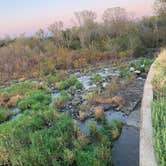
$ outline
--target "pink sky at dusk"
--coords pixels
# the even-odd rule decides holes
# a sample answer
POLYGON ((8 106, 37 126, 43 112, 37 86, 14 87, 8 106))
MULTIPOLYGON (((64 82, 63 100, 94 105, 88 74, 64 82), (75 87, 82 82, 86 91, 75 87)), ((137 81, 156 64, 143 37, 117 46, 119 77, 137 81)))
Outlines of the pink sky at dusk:
POLYGON ((57 20, 62 20, 66 27, 71 26, 72 22, 74 19, 74 12, 86 9, 95 11, 98 15, 98 18, 100 18, 105 9, 113 7, 118 6, 125 8, 129 12, 133 14, 137 17, 152 15, 153 11, 153 4, 154 0, 90 0, 80 0, 82 1, 74 0, 63 0, 59 1, 53 0, 24 0, 3 0, 0 6, 1 15, 0 16, 1 23, 0 28, 0 36, 3 36, 7 34, 13 36, 17 35, 23 32, 25 32, 29 35, 34 33, 40 28, 46 29, 50 24, 57 20))

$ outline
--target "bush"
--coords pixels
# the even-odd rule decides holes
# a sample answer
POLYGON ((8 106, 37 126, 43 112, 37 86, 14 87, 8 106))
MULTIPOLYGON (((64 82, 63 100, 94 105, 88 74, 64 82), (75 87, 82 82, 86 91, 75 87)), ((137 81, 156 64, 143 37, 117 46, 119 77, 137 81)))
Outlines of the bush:
POLYGON ((157 160, 159 165, 163 166, 165 165, 166 157, 166 150, 165 152, 166 146, 166 116, 165 112, 166 104, 166 50, 163 50, 159 55, 154 64, 153 72, 154 76, 153 81, 153 89, 154 93, 152 109, 153 126, 154 144, 156 155, 157 160))
POLYGON ((67 92, 63 91, 61 91, 61 95, 57 98, 56 98, 54 102, 55 106, 55 107, 59 108, 63 108, 66 102, 69 101, 70 97, 68 96, 67 92))
POLYGON ((9 110, 5 109, 0 109, 0 123, 4 122, 4 121, 8 120, 8 119, 11 114, 9 110))
POLYGON ((135 69, 140 71, 143 72, 148 72, 150 67, 153 62, 153 59, 143 58, 142 58, 138 60, 134 63, 132 63, 131 62, 130 67, 134 67, 135 69))
POLYGON ((83 89, 83 84, 81 82, 77 81, 75 85, 76 89, 83 89))
POLYGON ((51 97, 50 93, 46 92, 47 91, 36 90, 31 92, 25 97, 25 98, 18 103, 18 107, 23 110, 29 109, 33 109, 37 110, 45 108, 44 107, 49 105, 51 101, 51 97))
POLYGON ((56 85, 55 85, 58 90, 62 90, 67 89, 76 84, 77 82, 77 78, 74 76, 71 77, 67 79, 67 80, 56 83, 56 85))
POLYGON ((93 77, 92 77, 89 83, 90 83, 90 85, 102 82, 103 79, 102 78, 100 74, 97 74, 93 77))

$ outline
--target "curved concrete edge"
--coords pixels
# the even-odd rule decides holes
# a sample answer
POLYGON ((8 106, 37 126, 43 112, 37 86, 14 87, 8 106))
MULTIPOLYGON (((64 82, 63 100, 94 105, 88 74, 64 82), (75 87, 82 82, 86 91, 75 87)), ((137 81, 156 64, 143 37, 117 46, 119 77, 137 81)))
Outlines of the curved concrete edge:
POLYGON ((139 165, 142 166, 157 166, 157 162, 155 156, 153 144, 153 135, 152 122, 151 107, 152 109, 153 95, 152 83, 153 76, 154 64, 152 64, 149 72, 144 86, 144 90, 142 102, 141 109, 141 117, 140 136, 140 154, 139 165))

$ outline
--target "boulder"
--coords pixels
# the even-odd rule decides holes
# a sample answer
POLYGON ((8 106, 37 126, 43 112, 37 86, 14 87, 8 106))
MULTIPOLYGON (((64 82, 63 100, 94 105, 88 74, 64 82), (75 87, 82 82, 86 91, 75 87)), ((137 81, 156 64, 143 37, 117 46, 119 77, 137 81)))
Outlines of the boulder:
POLYGON ((71 103, 73 106, 76 106, 80 104, 81 103, 81 99, 78 97, 76 98, 74 98, 71 103))
POLYGON ((141 74, 141 71, 137 70, 133 72, 138 75, 141 74))
POLYGON ((129 71, 132 72, 136 71, 135 70, 135 68, 134 67, 130 67, 129 71))

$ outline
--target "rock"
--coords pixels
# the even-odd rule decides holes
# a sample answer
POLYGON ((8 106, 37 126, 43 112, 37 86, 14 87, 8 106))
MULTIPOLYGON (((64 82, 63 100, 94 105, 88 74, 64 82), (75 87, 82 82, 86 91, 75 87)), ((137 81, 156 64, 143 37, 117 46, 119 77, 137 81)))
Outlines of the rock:
POLYGON ((141 74, 141 71, 137 70, 133 72, 138 75, 141 74))
POLYGON ((78 97, 79 98, 74 98, 71 103, 73 106, 76 106, 80 104, 81 103, 81 99, 78 97))
POLYGON ((79 120, 82 121, 86 120, 86 119, 88 116, 85 112, 79 111, 79 120))
POLYGON ((108 83, 104 82, 102 83, 102 87, 106 88, 107 84, 108 83))
POLYGON ((142 80, 140 81, 145 80, 141 77, 138 77, 137 80, 142 80))
POLYGON ((102 120, 103 119, 105 115, 104 114, 104 109, 101 107, 96 107, 94 110, 94 115, 96 120, 102 120))
POLYGON ((130 67, 129 71, 132 72, 136 71, 135 70, 135 68, 134 67, 130 67))
POLYGON ((142 66, 141 64, 141 68, 144 68, 145 67, 144 63, 142 66))
POLYGON ((104 111, 108 111, 114 108, 110 105, 109 104, 105 104, 103 107, 104 111))
POLYGON ((144 79, 146 79, 147 75, 146 73, 141 73, 140 76, 141 77, 144 79))

